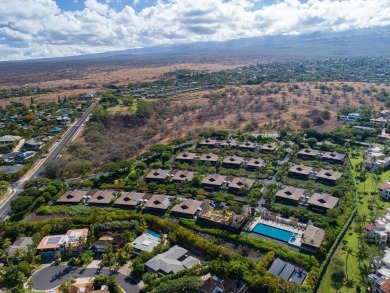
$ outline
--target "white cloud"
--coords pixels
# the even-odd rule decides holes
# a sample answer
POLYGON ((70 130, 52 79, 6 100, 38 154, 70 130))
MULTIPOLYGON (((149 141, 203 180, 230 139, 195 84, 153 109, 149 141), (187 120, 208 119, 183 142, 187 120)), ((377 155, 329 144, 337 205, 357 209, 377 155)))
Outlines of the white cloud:
MULTIPOLYGON (((390 0, 339 0, 310 0, 306 3, 301 3, 297 0, 275 1, 275 4, 256 9, 254 4, 262 1, 256 0, 184 0, 156 1, 155 5, 136 12, 132 6, 125 6, 120 12, 110 8, 110 4, 120 2, 120 0, 84 0, 85 9, 81 11, 61 11, 54 0, 15 0, 0 2, 0 40, 7 45, 0 45, 0 59, 4 60, 64 56, 150 46, 159 44, 182 43, 198 41, 220 41, 251 36, 301 34, 330 30, 335 31, 390 25, 390 0), (15 48, 14 43, 23 43, 26 48, 15 48)), ((134 6, 141 2, 138 0, 133 0, 134 6)))

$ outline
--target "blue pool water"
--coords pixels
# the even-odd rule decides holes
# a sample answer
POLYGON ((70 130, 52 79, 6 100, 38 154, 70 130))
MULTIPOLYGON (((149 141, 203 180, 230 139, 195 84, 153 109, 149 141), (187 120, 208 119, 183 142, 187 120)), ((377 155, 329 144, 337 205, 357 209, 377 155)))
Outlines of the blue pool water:
POLYGON ((286 242, 289 242, 291 238, 294 234, 293 232, 288 231, 274 227, 268 225, 262 224, 257 224, 252 230, 252 232, 262 235, 279 240, 286 242))
POLYGON ((146 233, 147 231, 147 235, 148 234, 154 237, 159 238, 160 238, 160 235, 157 233, 151 230, 147 229, 146 233))

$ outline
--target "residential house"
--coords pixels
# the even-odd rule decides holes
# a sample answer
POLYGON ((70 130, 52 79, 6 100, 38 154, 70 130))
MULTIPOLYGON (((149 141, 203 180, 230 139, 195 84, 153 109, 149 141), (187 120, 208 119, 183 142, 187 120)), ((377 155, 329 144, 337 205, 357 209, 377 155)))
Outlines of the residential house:
POLYGON ((22 139, 22 137, 13 135, 5 135, 1 137, 0 138, 0 145, 4 145, 11 144, 18 141, 22 139))
POLYGON ((257 144, 249 141, 242 143, 239 145, 239 149, 247 151, 255 151, 257 148, 257 144))
POLYGON ((336 152, 322 152, 321 155, 322 161, 323 161, 335 164, 344 164, 346 161, 346 156, 347 155, 336 152))
POLYGON ((380 197, 384 200, 389 200, 390 198, 390 182, 386 182, 381 184, 380 184, 378 188, 378 192, 380 197))
POLYGON ((297 205, 305 195, 304 196, 305 190, 303 189, 298 188, 291 186, 285 186, 285 187, 279 190, 275 195, 275 199, 276 201, 285 202, 292 204, 296 204, 297 205))
POLYGON ((374 268, 375 272, 368 275, 368 279, 371 290, 370 292, 381 293, 390 293, 390 249, 387 248, 382 258, 373 260, 370 265, 370 268, 374 268))
POLYGON ((301 247, 303 248, 307 248, 316 250, 320 247, 324 237, 325 233, 325 231, 312 225, 307 225, 307 226, 303 234, 301 241, 301 247))
POLYGON ((147 262, 145 264, 146 269, 150 272, 156 273, 161 276, 164 276, 169 274, 176 273, 185 269, 189 269, 196 265, 200 264, 199 259, 188 255, 188 250, 176 245, 167 251, 154 257, 147 262))
POLYGON ((74 189, 76 190, 70 190, 64 193, 57 201, 57 203, 68 204, 77 204, 83 202, 81 201, 85 201, 90 193, 89 191, 74 189))
POLYGON ((190 182, 193 180, 195 173, 191 171, 182 170, 175 172, 175 173, 171 180, 174 182, 186 182, 184 181, 190 182))
POLYGON ((125 192, 121 194, 115 202, 114 204, 115 206, 119 206, 123 208, 134 208, 138 205, 142 204, 144 200, 145 194, 146 193, 141 193, 134 191, 130 192, 125 192))
POLYGON ((264 161, 259 158, 252 158, 247 162, 246 167, 249 170, 253 170, 251 171, 257 170, 261 167, 264 167, 265 165, 264 161))
POLYGON ((201 278, 205 281, 203 285, 199 290, 200 293, 244 293, 248 291, 248 286, 243 280, 235 278, 229 278, 222 279, 216 276, 212 277, 209 273, 207 276, 201 278))
POLYGON ((386 129, 384 128, 381 133, 382 134, 378 135, 378 139, 386 141, 390 140, 390 134, 386 132, 386 129))
POLYGON ((243 157, 239 157, 234 155, 235 156, 226 156, 223 161, 223 166, 229 168, 240 168, 241 164, 243 163, 244 159, 243 157))
POLYGON ((201 181, 201 185, 202 185, 206 188, 213 189, 217 189, 221 188, 224 183, 225 183, 226 177, 227 176, 216 174, 209 174, 201 181))
POLYGON ((17 239, 9 246, 10 247, 5 248, 1 257, 2 259, 6 259, 8 262, 8 260, 13 258, 13 256, 17 250, 20 250, 25 252, 28 250, 29 246, 32 246, 34 241, 32 237, 21 237, 17 239))
POLYGON ((23 146, 23 149, 28 150, 38 150, 43 147, 44 143, 36 138, 33 138, 26 141, 25 142, 23 146))
POLYGON ((200 147, 204 146, 208 147, 213 148, 217 146, 218 146, 218 141, 214 139, 208 138, 206 138, 202 140, 201 141, 199 144, 200 147))
POLYGON ((144 233, 138 237, 132 242, 133 250, 133 254, 138 255, 143 251, 150 252, 157 246, 161 243, 161 239, 146 233, 144 233))
POLYGON ((320 151, 309 148, 304 148, 300 150, 299 150, 297 154, 297 158, 305 160, 313 160, 317 159, 319 155, 319 152, 320 151))
POLYGON ((114 191, 106 190, 99 190, 95 192, 87 202, 90 205, 108 205, 112 202, 115 197, 115 193, 114 191))
POLYGON ((360 113, 349 113, 347 116, 347 120, 350 121, 357 121, 362 117, 360 113))
POLYGON ((98 253, 104 253, 107 249, 107 247, 110 243, 115 251, 119 250, 119 249, 123 242, 123 238, 121 235, 117 234, 107 234, 109 235, 104 235, 102 236, 92 244, 92 250, 93 250, 98 253))
POLYGON ((273 143, 268 143, 264 144, 260 144, 259 147, 260 152, 265 153, 271 153, 277 150, 278 146, 277 144, 273 143))
POLYGON ((298 178, 303 180, 307 180, 309 179, 309 175, 313 172, 313 168, 311 167, 306 166, 302 165, 293 165, 288 171, 288 176, 298 178))
POLYGON ((225 206, 221 205, 209 205, 204 208, 199 214, 196 221, 212 226, 223 229, 226 229, 232 232, 236 233, 240 231, 246 222, 248 220, 244 214, 238 214, 233 211, 229 208, 225 206))
POLYGON ((200 161, 204 163, 207 162, 212 164, 212 165, 216 164, 219 158, 219 156, 211 153, 207 154, 204 154, 200 156, 200 161))
POLYGON ((307 202, 309 208, 323 212, 326 212, 327 210, 335 208, 340 198, 334 197, 328 194, 314 193, 309 199, 307 202))
POLYGON ((32 159, 36 154, 36 152, 34 151, 28 151, 24 152, 19 152, 15 153, 15 154, 14 158, 15 162, 21 163, 26 162, 32 159))
POLYGON ((389 121, 389 119, 382 117, 378 117, 380 118, 374 118, 370 119, 370 123, 371 123, 375 125, 384 125, 388 123, 389 121))
POLYGON ((173 198, 174 197, 159 194, 155 194, 144 204, 144 208, 147 210, 149 210, 161 212, 165 212, 168 208, 173 198))
POLYGON ((171 213, 178 216, 183 217, 193 217, 197 215, 202 209, 203 202, 201 201, 194 200, 190 199, 183 199, 171 209, 171 213))
POLYGON ((191 162, 197 158, 198 158, 197 154, 196 153, 188 152, 182 152, 177 155, 176 160, 182 162, 191 162))
POLYGON ((254 183, 254 180, 249 178, 243 177, 236 177, 228 184, 228 188, 233 192, 235 192, 237 193, 241 191, 242 191, 242 189, 250 190, 252 187, 254 183))
POLYGON ((331 170, 325 169, 321 169, 316 175, 316 181, 324 184, 331 185, 335 185, 337 180, 342 177, 343 174, 339 172, 331 170))
POLYGON ((88 235, 88 229, 77 229, 75 230, 68 230, 65 235, 61 235, 45 236, 41 241, 37 247, 37 252, 40 254, 42 263, 49 263, 53 261, 57 256, 66 255, 80 256, 84 244, 88 235))
MULTIPOLYGON (((102 285, 100 288, 100 290, 95 290, 93 287, 93 283, 73 283, 75 284, 71 284, 69 293, 110 293, 110 291, 108 289, 107 285, 102 285)), ((49 292, 53 291, 53 292, 55 291, 51 290, 49 292)), ((56 292, 58 292, 57 289, 56 292)))
POLYGON ((54 127, 50 129, 50 133, 57 134, 61 132, 62 130, 62 128, 60 127, 54 127))
POLYGON ((170 176, 170 170, 165 170, 158 168, 160 169, 153 169, 146 175, 145 180, 151 182, 163 183, 167 177, 169 174, 170 176))
POLYGON ((237 143, 234 139, 227 139, 229 140, 224 140, 220 142, 220 146, 223 147, 227 147, 236 148, 238 144, 237 143))
POLYGON ((375 220, 375 222, 367 223, 365 226, 368 238, 372 239, 373 240, 378 244, 385 244, 389 242, 390 242, 390 207, 389 209, 388 207, 387 212, 384 216, 382 216, 375 220))
POLYGON ((71 120, 68 116, 64 115, 62 116, 60 116, 56 118, 56 120, 59 125, 66 126, 66 127, 70 126, 71 122, 71 120))
POLYGON ((303 269, 298 267, 296 267, 291 264, 284 261, 279 258, 276 258, 268 270, 268 272, 287 281, 289 281, 299 285, 302 285, 308 273, 303 269))

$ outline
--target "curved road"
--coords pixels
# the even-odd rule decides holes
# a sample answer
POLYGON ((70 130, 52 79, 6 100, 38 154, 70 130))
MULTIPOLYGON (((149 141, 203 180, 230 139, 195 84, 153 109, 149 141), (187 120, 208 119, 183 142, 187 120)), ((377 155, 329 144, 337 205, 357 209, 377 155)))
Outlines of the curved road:
MULTIPOLYGON (((69 267, 65 265, 60 265, 56 266, 50 266, 38 271, 32 275, 31 279, 33 282, 33 289, 40 291, 52 289, 59 286, 72 276, 74 276, 77 278, 86 278, 95 277, 101 274, 110 275, 110 270, 106 269, 99 270, 101 269, 92 268, 82 269, 74 267, 69 267)), ((127 293, 139 293, 140 289, 134 280, 127 276, 121 273, 113 272, 119 286, 127 293)))

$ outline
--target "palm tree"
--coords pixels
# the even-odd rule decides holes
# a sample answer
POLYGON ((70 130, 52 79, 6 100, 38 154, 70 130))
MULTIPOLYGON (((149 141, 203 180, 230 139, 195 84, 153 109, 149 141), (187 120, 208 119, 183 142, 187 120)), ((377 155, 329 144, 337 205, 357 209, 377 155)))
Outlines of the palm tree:
POLYGON ((346 246, 343 248, 345 248, 346 254, 346 276, 348 282, 348 258, 351 253, 352 255, 353 249, 346 246))

